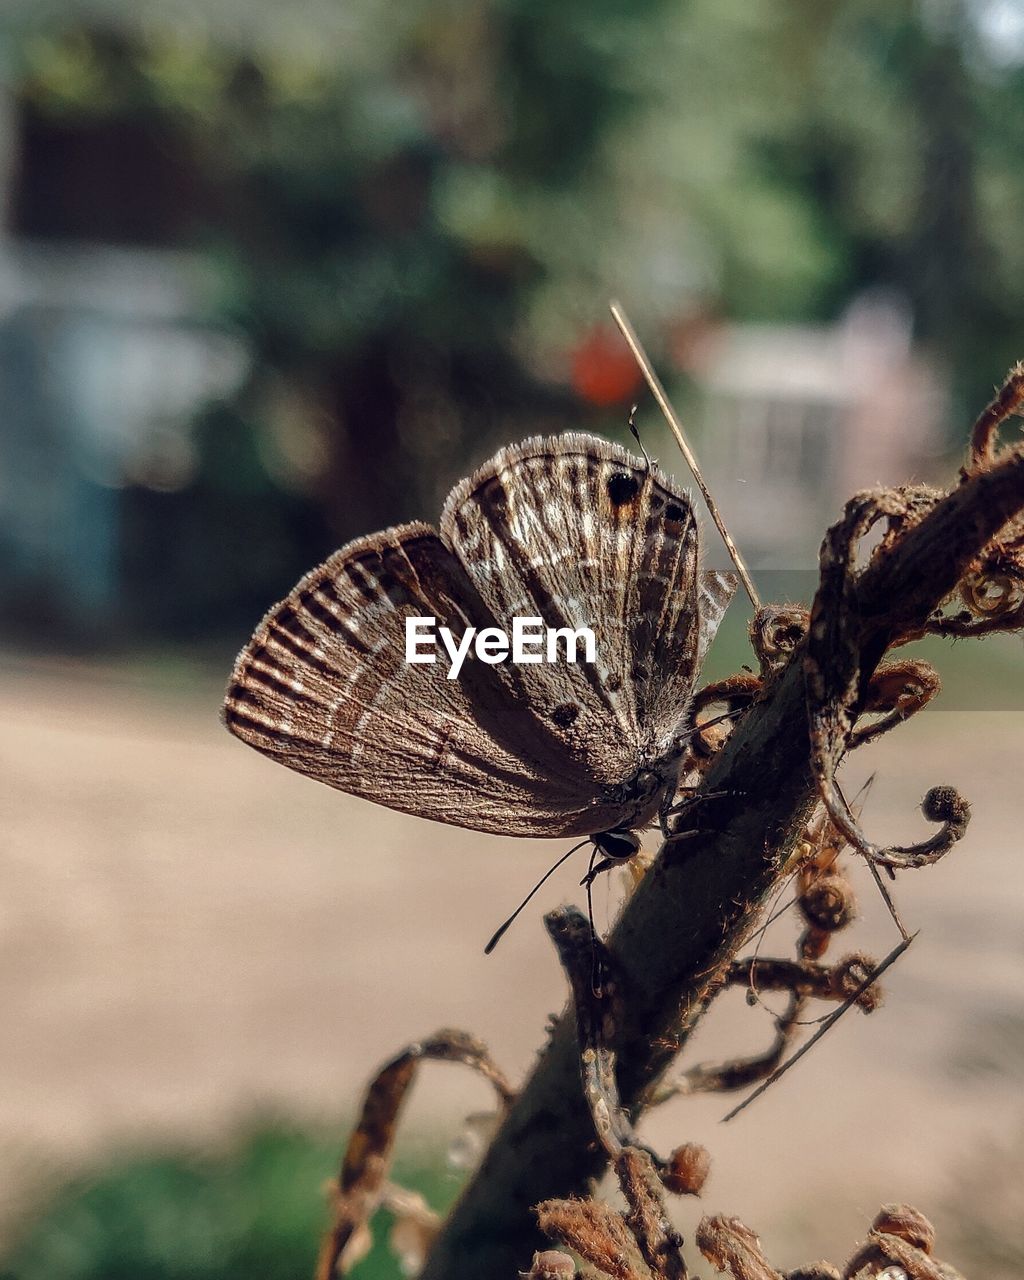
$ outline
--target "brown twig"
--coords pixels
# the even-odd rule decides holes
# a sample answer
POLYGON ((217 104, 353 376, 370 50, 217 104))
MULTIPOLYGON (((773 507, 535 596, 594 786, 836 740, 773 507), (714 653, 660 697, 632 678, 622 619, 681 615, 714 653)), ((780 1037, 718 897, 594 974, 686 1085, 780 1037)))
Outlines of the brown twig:
POLYGON ((652 1094, 651 1105, 659 1105, 677 1096, 687 1096, 700 1092, 727 1092, 747 1087, 773 1074, 799 1030, 801 1016, 807 1002, 798 995, 791 995, 786 1011, 776 1019, 776 1032, 772 1045, 762 1054, 739 1058, 722 1063, 698 1063, 659 1085, 652 1094))
MULTIPOLYGON (((940 830, 928 840, 909 846, 881 847, 866 838, 836 782, 836 770, 854 738, 856 718, 871 705, 870 688, 879 671, 879 652, 869 670, 863 660, 873 647, 864 643, 872 628, 872 619, 865 616, 859 588, 873 565, 885 561, 902 538, 909 538, 939 499, 933 490, 886 490, 860 493, 847 503, 843 518, 827 531, 820 554, 820 584, 813 604, 803 665, 806 679, 812 767, 828 814, 847 842, 871 861, 891 868, 918 867, 942 858, 963 835, 970 815, 969 807, 952 787, 932 787, 921 806, 927 818, 940 824, 940 830), (885 522, 885 533, 867 569, 855 569, 861 542, 878 522, 885 522)), ((885 644, 900 643, 919 632, 919 627, 890 628, 885 644)), ((922 685, 916 703, 927 697, 927 685, 922 685)))
POLYGON ((980 467, 989 465, 997 458, 996 435, 999 427, 1012 416, 1019 413, 1024 405, 1024 364, 1018 363, 1010 373, 993 399, 979 415, 972 427, 970 438, 970 465, 961 470, 961 476, 965 480, 980 467))
POLYGON ((682 1238, 671 1225, 667 1214, 660 1180, 648 1153, 631 1147, 624 1150, 615 1161, 615 1170, 627 1207, 623 1219, 637 1243, 639 1251, 651 1274, 659 1280, 688 1280, 688 1272, 681 1253, 682 1238))
MULTIPOLYGON (((831 966, 808 960, 788 960, 772 958, 733 961, 729 968, 726 979, 728 985, 756 986, 757 992, 786 990, 796 995, 826 1000, 841 1001, 849 998, 847 978, 852 966, 860 967, 866 975, 875 970, 874 962, 864 955, 853 955, 831 966)), ((872 1012, 878 1004, 875 995, 869 987, 862 990, 856 1002, 866 1012, 872 1012)))
POLYGON ((582 1090, 593 1119, 595 1133, 611 1159, 616 1159, 625 1147, 635 1141, 627 1118, 620 1104, 615 1072, 614 1038, 616 1007, 621 1008, 621 997, 614 976, 614 964, 601 941, 594 935, 589 920, 574 907, 562 907, 545 915, 545 922, 569 981, 576 1022, 582 1090), (595 990, 595 971, 601 974, 600 995, 595 990))
POLYGON ((769 1264, 762 1250, 760 1241, 756 1234, 738 1219, 720 1215, 703 1217, 697 1229, 696 1242, 703 1255, 719 1271, 727 1271, 737 1280, 783 1280, 782 1275, 769 1264))
POLYGON ((368 1233, 368 1222, 387 1192, 387 1174, 401 1110, 420 1063, 428 1059, 458 1062, 473 1068, 492 1084, 504 1109, 515 1097, 509 1083, 481 1042, 463 1032, 446 1029, 423 1041, 408 1046, 381 1068, 367 1089, 358 1123, 349 1140, 334 1190, 334 1220, 323 1238, 315 1275, 317 1280, 333 1280, 337 1267, 357 1252, 368 1233))

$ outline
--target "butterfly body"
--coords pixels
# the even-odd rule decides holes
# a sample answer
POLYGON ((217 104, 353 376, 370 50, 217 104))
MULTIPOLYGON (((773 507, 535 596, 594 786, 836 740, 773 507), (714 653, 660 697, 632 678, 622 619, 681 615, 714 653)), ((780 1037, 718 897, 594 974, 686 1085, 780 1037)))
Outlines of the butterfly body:
POLYGON ((633 831, 651 822, 675 787, 687 710, 702 658, 735 586, 731 575, 700 573, 697 523, 689 500, 657 468, 596 437, 569 434, 505 448, 449 494, 437 530, 422 522, 400 526, 352 542, 311 572, 265 617, 237 661, 225 702, 225 721, 232 732, 267 755, 313 778, 396 809, 479 830, 522 836, 568 837, 633 831), (410 665, 404 648, 406 618, 432 616, 457 638, 470 628, 510 630, 514 618, 538 618, 551 629, 592 628, 596 641, 595 662, 486 662, 470 656, 450 681, 441 665, 410 665))

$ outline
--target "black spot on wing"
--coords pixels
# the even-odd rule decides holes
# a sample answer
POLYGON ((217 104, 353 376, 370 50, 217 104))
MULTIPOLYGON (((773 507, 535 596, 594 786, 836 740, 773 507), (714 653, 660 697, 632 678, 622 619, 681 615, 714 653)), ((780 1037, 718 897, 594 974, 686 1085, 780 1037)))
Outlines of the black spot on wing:
POLYGON ((623 472, 614 472, 607 480, 607 491, 610 500, 615 507, 626 505, 635 499, 640 489, 640 482, 633 475, 623 472))

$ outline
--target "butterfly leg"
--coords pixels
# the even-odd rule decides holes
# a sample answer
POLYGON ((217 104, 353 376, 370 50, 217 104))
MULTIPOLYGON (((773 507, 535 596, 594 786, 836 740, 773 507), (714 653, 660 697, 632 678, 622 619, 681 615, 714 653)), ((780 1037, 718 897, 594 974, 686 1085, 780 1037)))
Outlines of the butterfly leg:
MULTIPOLYGON (((676 834, 669 819, 681 810, 681 804, 675 802, 675 795, 681 790, 691 791, 697 789, 693 786, 679 785, 674 790, 666 787, 659 810, 659 824, 663 839, 667 840, 676 834)), ((688 802, 681 802, 683 806, 688 802)))
MULTIPOLYGON (((724 789, 695 794, 673 803, 659 814, 662 832, 665 839, 678 838, 680 834, 677 824, 670 823, 669 819, 678 817, 699 804, 709 800, 739 796, 743 793, 734 789, 724 789)), ((689 790, 698 793, 698 787, 681 787, 676 790, 689 790)))
POLYGON ((581 887, 585 887, 589 890, 597 876, 610 870, 615 864, 609 859, 603 858, 600 862, 596 862, 592 859, 590 864, 586 873, 579 883, 581 887))

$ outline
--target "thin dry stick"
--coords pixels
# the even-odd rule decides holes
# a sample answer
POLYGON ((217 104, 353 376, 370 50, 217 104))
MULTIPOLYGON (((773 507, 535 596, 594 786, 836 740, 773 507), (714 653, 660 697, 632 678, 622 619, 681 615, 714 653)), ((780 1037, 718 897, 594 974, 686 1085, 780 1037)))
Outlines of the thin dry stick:
POLYGON ((907 937, 864 979, 839 1008, 822 1021, 817 1030, 795 1053, 774 1071, 745 1099, 723 1117, 723 1121, 730 1121, 760 1096, 810 1050, 813 1046, 860 998, 877 980, 907 949, 917 935, 916 933, 907 937))
POLYGON ((702 475, 697 459, 686 437, 681 424, 655 371, 631 323, 618 302, 610 302, 610 310, 672 432, 702 494, 710 514, 727 548, 755 611, 761 610, 761 602, 745 564, 728 530, 702 475))

